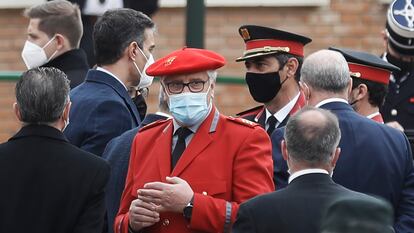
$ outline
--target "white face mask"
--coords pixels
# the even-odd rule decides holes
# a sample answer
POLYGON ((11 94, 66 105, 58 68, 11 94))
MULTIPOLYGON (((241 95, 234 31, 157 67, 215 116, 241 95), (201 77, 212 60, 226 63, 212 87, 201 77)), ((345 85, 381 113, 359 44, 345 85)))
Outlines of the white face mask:
POLYGON ((55 38, 55 36, 54 36, 42 47, 41 47, 34 43, 29 41, 26 41, 21 55, 24 62, 28 69, 35 68, 45 64, 49 61, 55 56, 58 51, 57 50, 51 55, 49 59, 48 59, 46 54, 44 50, 55 38))
POLYGON ((146 59, 146 63, 142 72, 140 70, 135 62, 134 63, 135 66, 137 70, 140 75, 140 82, 138 85, 138 89, 146 88, 150 86, 152 84, 153 80, 154 77, 146 74, 146 71, 149 66, 155 62, 152 53, 148 59, 146 56, 140 48, 138 46, 138 49, 144 57, 146 59))

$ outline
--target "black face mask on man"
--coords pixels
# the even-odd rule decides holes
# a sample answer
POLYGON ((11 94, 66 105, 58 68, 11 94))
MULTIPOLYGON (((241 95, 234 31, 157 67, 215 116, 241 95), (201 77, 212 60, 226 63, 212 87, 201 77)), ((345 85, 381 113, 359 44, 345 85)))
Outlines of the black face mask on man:
POLYGON ((277 94, 280 90, 283 83, 289 78, 287 78, 282 82, 280 82, 280 77, 279 71, 275 72, 267 73, 255 73, 247 72, 245 78, 246 78, 246 82, 249 88, 250 93, 255 101, 262 103, 266 103, 271 101, 277 94))
POLYGON ((401 71, 392 72, 396 78, 398 78, 408 73, 413 71, 414 67, 414 62, 406 62, 394 56, 389 53, 387 53, 386 56, 387 61, 401 69, 401 71))

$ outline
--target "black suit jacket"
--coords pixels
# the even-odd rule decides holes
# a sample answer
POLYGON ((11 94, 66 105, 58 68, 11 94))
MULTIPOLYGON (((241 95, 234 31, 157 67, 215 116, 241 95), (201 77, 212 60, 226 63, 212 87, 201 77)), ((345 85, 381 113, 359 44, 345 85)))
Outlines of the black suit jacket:
POLYGON ((109 177, 109 166, 104 160, 81 150, 69 143, 61 132, 52 127, 39 125, 30 125, 23 128, 7 142, 0 145, 0 207, 0 232, 27 233, 25 232, 40 233, 101 233, 102 229, 105 210, 104 201, 104 189, 109 177))
POLYGON ((53 67, 59 69, 65 73, 70 81, 70 88, 73 89, 84 81, 89 68, 87 61, 86 53, 81 49, 74 49, 64 53, 45 64, 41 67, 53 67))
POLYGON ((256 197, 244 203, 240 206, 235 224, 233 226, 233 233, 269 233, 273 232, 282 233, 319 233, 320 224, 324 213, 332 202, 339 198, 348 197, 355 197, 368 198, 366 195, 354 192, 334 183, 328 174, 313 173, 300 176, 295 179, 284 189, 256 197))

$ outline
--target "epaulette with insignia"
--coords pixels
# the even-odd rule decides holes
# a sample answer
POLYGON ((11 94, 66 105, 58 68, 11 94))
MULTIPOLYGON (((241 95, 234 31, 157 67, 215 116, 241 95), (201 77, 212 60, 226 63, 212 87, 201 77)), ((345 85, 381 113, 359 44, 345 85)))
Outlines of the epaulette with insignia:
POLYGON ((139 129, 139 133, 140 132, 147 130, 151 128, 153 128, 166 122, 170 120, 171 119, 167 119, 163 120, 158 120, 151 123, 139 129))
POLYGON ((236 114, 237 117, 242 117, 250 115, 256 115, 261 111, 263 110, 264 106, 265 105, 262 105, 255 107, 242 112, 236 114))
POLYGON ((237 118, 229 116, 227 116, 227 119, 233 122, 237 123, 241 125, 247 126, 253 128, 257 126, 261 126, 260 125, 256 123, 243 118, 237 118))

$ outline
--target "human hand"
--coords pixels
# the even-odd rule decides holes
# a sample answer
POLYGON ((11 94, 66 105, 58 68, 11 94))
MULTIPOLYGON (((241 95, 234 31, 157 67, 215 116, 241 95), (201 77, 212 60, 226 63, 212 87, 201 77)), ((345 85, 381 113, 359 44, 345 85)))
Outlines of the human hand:
POLYGON ((154 224, 160 220, 159 215, 159 214, 156 210, 156 205, 152 203, 146 202, 139 199, 134 199, 136 200, 132 201, 130 206, 129 213, 129 224, 133 231, 138 231, 142 229, 143 228, 148 227, 154 224))
POLYGON ((167 177, 166 179, 168 183, 158 182, 153 182, 145 184, 143 189, 138 189, 138 199, 144 202, 149 203, 153 203, 157 206, 156 209, 157 212, 167 212, 165 211, 181 213, 186 205, 190 202, 192 197, 193 197, 194 193, 189 184, 184 180, 178 177, 167 177))

